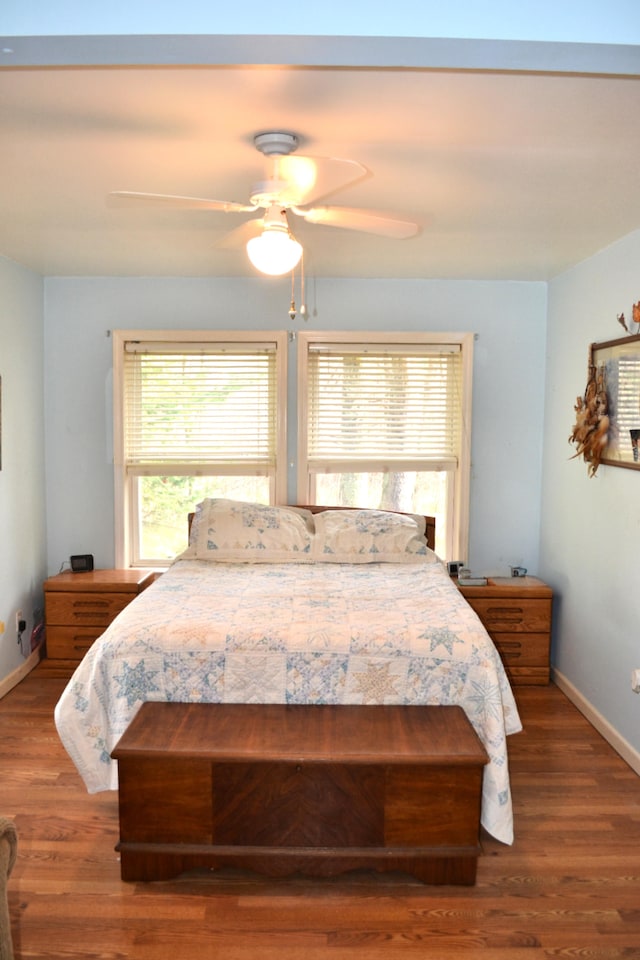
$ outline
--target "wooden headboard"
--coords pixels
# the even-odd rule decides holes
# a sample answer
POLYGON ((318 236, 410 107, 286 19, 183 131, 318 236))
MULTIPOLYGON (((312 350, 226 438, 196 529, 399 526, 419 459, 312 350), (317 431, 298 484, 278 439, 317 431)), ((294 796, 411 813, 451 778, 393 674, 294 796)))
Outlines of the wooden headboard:
MULTIPOLYGON (((426 523, 425 534, 427 545, 431 550, 435 550, 435 545, 436 523, 435 517, 429 516, 424 517, 426 523)), ((343 509, 348 510, 359 509, 354 507, 331 506, 315 505, 296 505, 308 510, 312 513, 317 513, 329 510, 339 510, 343 509)), ((191 512, 188 515, 188 529, 190 533, 193 518, 195 513, 191 512)), ((407 515, 407 511, 386 511, 400 514, 407 515)))

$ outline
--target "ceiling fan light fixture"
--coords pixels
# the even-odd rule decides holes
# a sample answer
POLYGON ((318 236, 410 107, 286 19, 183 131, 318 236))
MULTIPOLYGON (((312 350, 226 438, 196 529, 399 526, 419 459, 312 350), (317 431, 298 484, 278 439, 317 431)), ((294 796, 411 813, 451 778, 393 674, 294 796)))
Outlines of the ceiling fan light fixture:
POLYGON ((290 233, 284 212, 279 219, 275 222, 266 215, 264 228, 261 234, 249 240, 246 246, 248 256, 251 263, 262 273, 273 276, 279 276, 292 271, 300 261, 303 250, 302 246, 290 233))

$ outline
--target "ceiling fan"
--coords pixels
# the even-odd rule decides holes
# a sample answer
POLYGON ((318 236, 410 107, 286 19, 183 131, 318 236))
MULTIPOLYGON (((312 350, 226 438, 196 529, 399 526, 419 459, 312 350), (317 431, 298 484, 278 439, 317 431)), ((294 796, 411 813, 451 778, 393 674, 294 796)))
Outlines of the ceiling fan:
POLYGON ((264 209, 264 214, 260 217, 246 221, 224 238, 218 245, 228 247, 246 245, 249 258, 259 271, 272 275, 281 275, 292 270, 302 257, 302 247, 291 233, 288 214, 292 214, 310 223, 349 229, 396 239, 404 239, 415 235, 420 230, 416 223, 371 210, 338 206, 316 205, 318 201, 366 177, 367 169, 356 161, 330 157, 292 156, 298 146, 298 139, 294 134, 282 132, 266 132, 254 136, 255 147, 266 159, 266 177, 251 187, 248 203, 203 198, 121 191, 114 192, 109 195, 111 201, 131 201, 180 209, 197 209, 231 213, 251 213, 264 209))

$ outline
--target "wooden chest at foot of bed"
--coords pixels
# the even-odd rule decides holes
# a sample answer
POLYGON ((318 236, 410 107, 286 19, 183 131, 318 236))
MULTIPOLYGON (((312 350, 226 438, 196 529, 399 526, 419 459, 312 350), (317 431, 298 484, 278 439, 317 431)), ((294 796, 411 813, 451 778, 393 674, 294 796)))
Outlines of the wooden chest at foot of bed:
POLYGON ((471 884, 475 882, 479 843, 482 776, 487 754, 460 706, 359 706, 153 703, 144 703, 112 754, 118 760, 121 874, 126 881, 167 879, 188 870, 233 866, 279 877, 295 873, 328 877, 353 869, 406 872, 429 884, 471 884))

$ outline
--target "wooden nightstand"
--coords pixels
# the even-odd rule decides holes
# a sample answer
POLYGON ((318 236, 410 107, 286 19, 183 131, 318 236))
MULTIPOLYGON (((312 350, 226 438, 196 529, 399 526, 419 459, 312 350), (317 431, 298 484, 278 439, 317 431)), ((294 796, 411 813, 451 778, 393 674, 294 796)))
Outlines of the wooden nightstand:
POLYGON ((47 579, 44 584, 45 604, 46 656, 49 668, 56 668, 59 675, 70 675, 93 643, 121 610, 126 606, 154 580, 154 572, 150 570, 131 569, 119 570, 104 569, 77 573, 66 571, 47 579))
POLYGON ((552 589, 542 581, 534 577, 527 576, 519 578, 489 578, 486 586, 464 586, 464 581, 456 581, 459 589, 478 615, 500 653, 511 683, 515 685, 543 685, 549 683, 552 599, 553 595, 552 589))

